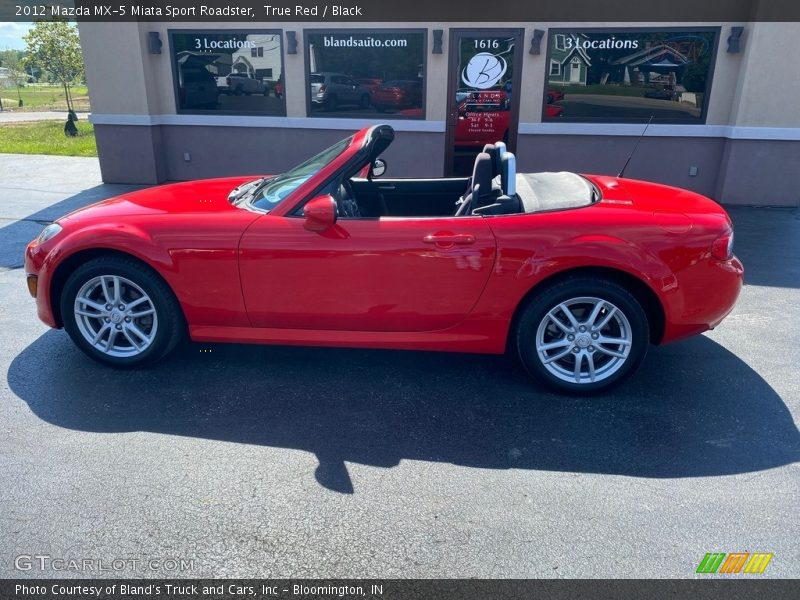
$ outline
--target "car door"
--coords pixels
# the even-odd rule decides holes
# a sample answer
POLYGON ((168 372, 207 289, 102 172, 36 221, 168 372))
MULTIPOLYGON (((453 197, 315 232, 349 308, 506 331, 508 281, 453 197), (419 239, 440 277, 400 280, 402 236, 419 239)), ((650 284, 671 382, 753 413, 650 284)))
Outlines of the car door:
POLYGON ((340 219, 323 233, 305 230, 303 217, 264 215, 249 228, 240 242, 240 270, 243 292, 250 323, 256 327, 399 332, 440 330, 453 326, 465 318, 477 302, 491 273, 496 251, 495 237, 482 217, 340 219))

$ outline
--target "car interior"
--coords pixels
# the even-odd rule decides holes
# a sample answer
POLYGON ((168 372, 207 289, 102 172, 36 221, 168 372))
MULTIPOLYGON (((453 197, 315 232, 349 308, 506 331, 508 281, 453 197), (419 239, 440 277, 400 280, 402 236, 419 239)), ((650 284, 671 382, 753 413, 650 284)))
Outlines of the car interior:
POLYGON ((522 203, 516 192, 516 164, 514 155, 507 151, 504 142, 487 144, 475 160, 472 176, 467 178, 406 179, 344 178, 336 194, 338 213, 339 218, 421 217, 512 214, 524 212, 522 203))
POLYGON ((357 165, 337 183, 332 191, 336 204, 338 217, 344 219, 372 219, 398 217, 412 218, 431 217, 513 215, 587 207, 601 198, 600 189, 588 179, 576 173, 564 172, 517 173, 515 155, 508 151, 505 142, 487 143, 475 159, 471 176, 467 178, 397 179, 378 178, 386 168, 385 161, 378 158, 394 140, 394 131, 386 124, 374 129, 367 160, 357 165))

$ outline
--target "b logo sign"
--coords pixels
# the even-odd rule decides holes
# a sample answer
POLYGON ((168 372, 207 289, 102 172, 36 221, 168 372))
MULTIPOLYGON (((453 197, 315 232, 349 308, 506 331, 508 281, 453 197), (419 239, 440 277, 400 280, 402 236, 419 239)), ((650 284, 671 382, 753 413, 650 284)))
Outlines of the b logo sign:
POLYGON ((481 52, 472 57, 462 71, 461 75, 461 79, 467 86, 478 89, 488 89, 492 87, 500 80, 507 70, 507 62, 502 56, 498 56, 487 52, 481 52))

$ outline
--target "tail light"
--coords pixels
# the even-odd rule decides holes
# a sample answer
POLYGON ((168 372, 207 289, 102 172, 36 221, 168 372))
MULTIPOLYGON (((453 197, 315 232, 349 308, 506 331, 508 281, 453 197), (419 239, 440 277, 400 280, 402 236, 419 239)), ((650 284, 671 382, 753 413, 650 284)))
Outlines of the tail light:
POLYGON ((729 260, 733 257, 734 231, 729 231, 715 240, 712 245, 711 252, 712 256, 717 259, 723 261, 729 260))
POLYGON ((326 91, 327 87, 327 85, 326 84, 322 84, 319 89, 319 93, 323 93, 326 91))
POLYGON ((231 85, 231 81, 229 76, 227 77, 226 78, 226 85, 229 86, 231 85))

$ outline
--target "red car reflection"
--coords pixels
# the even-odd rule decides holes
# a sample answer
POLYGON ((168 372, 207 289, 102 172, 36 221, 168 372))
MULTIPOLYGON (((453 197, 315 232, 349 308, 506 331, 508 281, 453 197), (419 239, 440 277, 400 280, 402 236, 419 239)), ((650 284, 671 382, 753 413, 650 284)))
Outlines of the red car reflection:
POLYGON ((380 112, 384 112, 389 109, 399 109, 411 107, 421 107, 422 103, 422 86, 420 82, 411 80, 393 80, 382 83, 373 90, 370 97, 372 105, 380 112))

